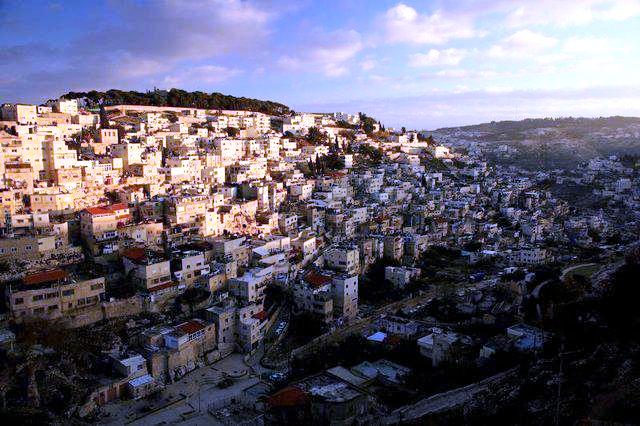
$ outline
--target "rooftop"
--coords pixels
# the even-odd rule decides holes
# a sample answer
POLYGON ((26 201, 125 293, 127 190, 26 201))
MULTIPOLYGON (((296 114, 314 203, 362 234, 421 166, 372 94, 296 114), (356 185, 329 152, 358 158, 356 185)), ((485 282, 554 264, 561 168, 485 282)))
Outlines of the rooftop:
POLYGON ((316 288, 323 286, 331 282, 333 279, 329 276, 321 274, 315 271, 311 271, 303 278, 307 283, 313 287, 316 288))
POLYGON ((35 286, 47 283, 62 281, 66 280, 70 276, 67 272, 61 269, 55 269, 51 270, 35 273, 26 275, 23 280, 23 284, 30 286, 35 286))

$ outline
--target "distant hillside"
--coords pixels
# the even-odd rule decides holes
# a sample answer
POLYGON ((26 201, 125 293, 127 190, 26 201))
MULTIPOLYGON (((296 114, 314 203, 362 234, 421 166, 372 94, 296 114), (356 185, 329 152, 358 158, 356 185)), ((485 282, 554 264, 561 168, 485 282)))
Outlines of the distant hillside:
POLYGON ((112 89, 105 92, 94 91, 84 92, 72 92, 62 95, 63 98, 72 99, 85 98, 91 106, 97 106, 101 104, 106 106, 122 104, 179 107, 188 107, 206 109, 246 110, 260 112, 272 115, 285 115, 291 111, 289 107, 283 104, 275 102, 242 97, 236 97, 215 92, 211 94, 199 91, 191 92, 178 89, 164 90, 157 90, 148 92, 126 91, 112 89))
POLYGON ((624 156, 640 156, 640 118, 615 116, 613 117, 589 118, 527 119, 520 121, 502 121, 450 128, 442 128, 432 132, 435 137, 445 143, 484 146, 487 153, 496 153, 495 147, 506 146, 511 148, 510 153, 496 155, 494 161, 515 164, 528 168, 573 168, 579 166, 580 162, 596 157, 613 155, 624 156))
POLYGON ((614 129, 627 127, 631 125, 640 125, 640 118, 636 117, 632 117, 613 116, 611 117, 589 118, 575 118, 571 117, 565 118, 544 118, 526 119, 519 121, 493 121, 489 123, 484 123, 457 127, 443 128, 436 130, 436 132, 467 131, 465 132, 481 132, 494 135, 513 136, 517 136, 517 134, 539 129, 552 129, 565 130, 576 136, 580 134, 588 134, 606 129, 614 129))

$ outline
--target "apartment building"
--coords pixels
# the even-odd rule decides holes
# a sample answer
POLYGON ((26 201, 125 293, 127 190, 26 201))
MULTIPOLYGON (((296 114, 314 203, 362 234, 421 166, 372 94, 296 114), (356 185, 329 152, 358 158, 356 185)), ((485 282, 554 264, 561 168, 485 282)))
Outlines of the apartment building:
POLYGON ((125 204, 120 203, 111 205, 90 207, 84 210, 80 214, 80 230, 83 241, 94 255, 114 253, 118 248, 118 229, 131 222, 132 217, 129 207, 125 204))
POLYGON ((261 303, 264 299, 264 292, 267 285, 273 277, 274 270, 274 266, 260 268, 256 267, 248 270, 241 276, 230 279, 229 278, 228 285, 230 293, 239 299, 246 302, 253 303, 261 303))
POLYGON ((355 274, 359 273, 360 267, 360 253, 357 245, 339 245, 341 246, 332 247, 326 250, 324 254, 324 259, 326 267, 335 271, 351 274, 355 274))
POLYGON ((62 269, 54 269, 25 275, 22 279, 8 284, 5 291, 7 303, 12 316, 17 319, 32 317, 55 318, 75 314, 84 309, 95 306, 104 300, 105 290, 105 277, 96 277, 96 278, 73 275, 62 269))
POLYGON ((142 248, 130 248, 122 251, 122 257, 125 273, 125 279, 130 279, 136 287, 154 294, 162 294, 175 291, 178 285, 172 281, 170 262, 160 253, 142 248))
POLYGON ((210 272, 210 266, 205 260, 204 252, 193 250, 183 250, 172 253, 171 268, 173 277, 180 283, 180 287, 184 286, 191 287, 198 284, 203 285, 207 282, 208 276, 210 272))

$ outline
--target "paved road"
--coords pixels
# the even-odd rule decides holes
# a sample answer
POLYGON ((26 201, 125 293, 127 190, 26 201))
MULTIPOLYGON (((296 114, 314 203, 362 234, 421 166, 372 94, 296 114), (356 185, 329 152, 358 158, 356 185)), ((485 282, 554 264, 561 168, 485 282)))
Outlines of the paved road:
MULTIPOLYGON (((387 304, 375 310, 371 314, 356 321, 346 326, 320 336, 305 345, 297 348, 290 353, 291 357, 299 355, 309 351, 317 350, 318 346, 330 341, 339 341, 354 333, 359 332, 368 325, 381 316, 387 314, 392 314, 401 308, 414 307, 425 303, 434 298, 438 297, 438 288, 433 288, 424 292, 419 296, 405 299, 387 304)), ((469 291, 485 287, 491 285, 491 281, 488 280, 477 283, 460 283, 456 291, 469 291)))
POLYGON ((583 267, 589 267, 598 265, 595 263, 583 263, 585 264, 580 264, 573 266, 567 268, 563 270, 561 274, 560 279, 563 280, 568 273, 572 271, 583 267))
POLYGON ((414 404, 397 409, 388 415, 384 420, 384 424, 397 424, 401 422, 414 421, 422 418, 425 416, 454 408, 467 403, 478 394, 482 392, 488 391, 490 386, 501 382, 510 377, 516 372, 516 368, 514 368, 488 378, 476 383, 432 396, 421 400, 414 404))

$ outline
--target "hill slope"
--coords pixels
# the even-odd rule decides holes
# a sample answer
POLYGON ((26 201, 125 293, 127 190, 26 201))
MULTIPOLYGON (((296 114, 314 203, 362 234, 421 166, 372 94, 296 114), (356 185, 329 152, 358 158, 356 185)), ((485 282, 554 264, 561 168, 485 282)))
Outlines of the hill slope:
POLYGON ((571 168, 578 166, 580 162, 596 157, 614 155, 622 156, 629 155, 635 156, 640 155, 640 118, 615 116, 615 117, 588 118, 528 119, 520 121, 503 121, 451 128, 442 128, 433 132, 433 136, 446 143, 484 146, 488 152, 495 152, 495 147, 507 145, 514 153, 507 156, 501 155, 495 160, 507 163, 512 163, 529 168, 552 168, 556 167, 571 168))
POLYGON ((101 104, 107 106, 120 104, 200 108, 205 109, 228 109, 257 111, 271 115, 282 115, 287 114, 291 111, 289 107, 283 104, 275 102, 242 97, 236 97, 215 92, 209 94, 201 91, 190 92, 179 89, 157 90, 148 92, 126 91, 111 89, 104 92, 95 91, 83 92, 70 92, 61 96, 67 99, 74 99, 85 98, 90 106, 97 106, 101 104))

